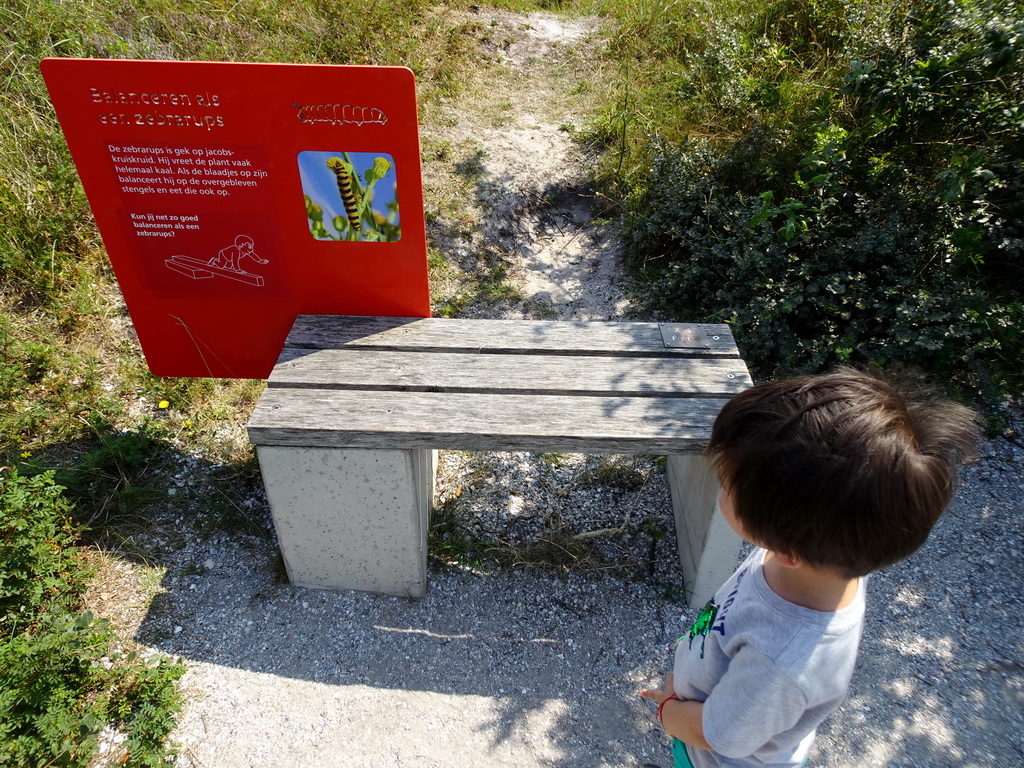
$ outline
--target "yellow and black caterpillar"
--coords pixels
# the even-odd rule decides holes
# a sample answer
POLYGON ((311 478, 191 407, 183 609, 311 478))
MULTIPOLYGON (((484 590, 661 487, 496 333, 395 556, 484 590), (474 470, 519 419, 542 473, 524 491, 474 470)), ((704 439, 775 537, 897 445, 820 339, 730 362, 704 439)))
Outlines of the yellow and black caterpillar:
POLYGON ((352 176, 354 172, 350 165, 339 158, 331 158, 325 162, 327 166, 335 174, 338 188, 346 213, 349 222, 353 230, 359 231, 361 227, 358 207, 362 197, 352 183, 352 176))

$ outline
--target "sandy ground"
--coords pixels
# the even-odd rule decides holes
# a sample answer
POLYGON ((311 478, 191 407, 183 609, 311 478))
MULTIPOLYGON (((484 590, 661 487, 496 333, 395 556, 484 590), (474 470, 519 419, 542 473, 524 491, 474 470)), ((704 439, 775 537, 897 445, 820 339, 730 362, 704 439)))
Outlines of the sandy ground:
POLYGON ((562 20, 536 13, 529 16, 491 10, 472 17, 490 31, 484 50, 489 50, 494 64, 466 95, 443 104, 435 122, 441 126, 439 135, 424 132, 425 146, 452 146, 455 156, 448 162, 425 162, 423 171, 428 198, 432 189, 443 189, 452 175, 471 178, 471 192, 461 202, 460 219, 469 225, 465 230, 427 221, 431 246, 451 256, 462 256, 465 269, 472 269, 475 254, 485 252, 498 256, 509 268, 510 280, 526 299, 520 307, 501 309, 484 303, 463 310, 469 316, 513 315, 559 319, 609 319, 623 316, 630 308, 621 263, 623 249, 612 225, 602 218, 603 204, 588 183, 593 160, 573 141, 572 131, 585 125, 584 97, 573 94, 592 73, 598 44, 596 19, 562 20))

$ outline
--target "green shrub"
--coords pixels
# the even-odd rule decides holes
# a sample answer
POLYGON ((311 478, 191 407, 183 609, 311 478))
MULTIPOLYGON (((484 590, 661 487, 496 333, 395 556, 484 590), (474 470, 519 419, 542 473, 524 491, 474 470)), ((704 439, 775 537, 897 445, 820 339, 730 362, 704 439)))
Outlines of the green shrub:
POLYGON ((174 683, 185 672, 182 665, 163 659, 148 663, 131 654, 124 656, 113 650, 113 639, 106 624, 87 612, 77 617, 68 613, 44 615, 34 631, 15 636, 0 645, 0 764, 19 766, 38 765, 89 766, 104 726, 125 734, 126 766, 167 766, 170 753, 164 741, 175 725, 173 716, 181 704, 174 683))
POLYGON ((943 246, 942 256, 989 281, 990 287, 1010 285, 1018 293, 1024 286, 1024 68, 1024 22, 1019 14, 1019 3, 1000 0, 978 0, 957 4, 919 1, 914 8, 915 34, 908 37, 908 49, 882 49, 874 59, 853 62, 842 87, 853 113, 841 148, 857 161, 850 184, 868 189, 894 183, 920 188, 926 205, 937 205, 940 216, 932 231, 943 246))
POLYGON ((166 659, 141 660, 132 653, 122 655, 106 622, 76 610, 89 573, 74 547, 75 530, 69 521, 70 506, 49 472, 28 478, 11 469, 0 475, 0 764, 16 766, 54 765, 84 767, 90 765, 103 727, 123 732, 127 766, 166 766, 169 753, 165 740, 174 726, 173 716, 180 705, 174 682, 184 673, 184 666, 166 659))
MULTIPOLYGON (((666 134, 652 144, 648 170, 633 181, 626 203, 630 254, 644 281, 640 297, 666 316, 732 321, 742 350, 762 377, 815 371, 848 360, 910 363, 946 376, 967 393, 992 397, 1024 388, 1024 344, 1018 331, 1024 284, 1024 109, 1024 23, 1003 0, 976 0, 958 5, 919 0, 898 5, 905 12, 888 17, 890 28, 869 43, 863 36, 879 30, 850 13, 840 36, 813 27, 799 14, 773 33, 790 60, 805 61, 809 36, 832 46, 872 53, 841 70, 804 71, 807 78, 823 77, 821 92, 803 117, 763 101, 757 123, 732 140, 673 140, 666 134)), ((836 4, 779 4, 771 11, 814 7, 832 27, 839 28, 836 4)), ((735 131, 734 109, 718 105, 710 122, 735 131)), ((734 31, 739 47, 750 37, 734 31)), ((752 106, 748 92, 736 104, 752 106)))
POLYGON ((75 617, 65 612, 42 616, 33 631, 16 635, 0 644, 0 742, 4 763, 18 766, 45 765, 52 760, 59 765, 81 765, 92 754, 103 722, 83 701, 83 693, 95 689, 98 670, 91 662, 101 656, 105 646, 104 639, 93 629, 92 616, 75 617))
POLYGON ((0 636, 10 636, 29 628, 41 614, 66 611, 72 609, 85 586, 81 560, 73 546, 77 535, 69 517, 70 505, 62 495, 62 489, 54 484, 52 471, 33 477, 21 477, 16 470, 10 470, 0 475, 0 636))

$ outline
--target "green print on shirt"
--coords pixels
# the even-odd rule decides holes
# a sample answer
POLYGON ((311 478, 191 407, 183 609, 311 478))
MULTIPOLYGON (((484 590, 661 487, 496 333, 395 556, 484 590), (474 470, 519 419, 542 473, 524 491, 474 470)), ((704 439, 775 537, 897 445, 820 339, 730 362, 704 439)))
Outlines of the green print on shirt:
POLYGON ((704 659, 704 643, 707 635, 715 620, 719 607, 710 600, 709 600, 701 610, 689 631, 689 648, 692 648, 693 641, 697 636, 701 636, 701 647, 700 658, 704 659))

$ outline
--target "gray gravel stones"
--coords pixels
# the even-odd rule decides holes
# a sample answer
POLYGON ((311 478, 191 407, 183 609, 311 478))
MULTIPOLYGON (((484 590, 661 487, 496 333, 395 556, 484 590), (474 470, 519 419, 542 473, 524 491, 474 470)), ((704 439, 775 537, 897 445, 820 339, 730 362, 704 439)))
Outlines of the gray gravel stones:
MULTIPOLYGON (((183 657, 190 668, 183 685, 188 701, 176 737, 183 747, 178 766, 473 766, 629 766, 649 762, 670 766, 665 742, 638 691, 668 670, 673 645, 693 617, 682 601, 667 489, 654 461, 640 462, 643 485, 628 491, 595 482, 595 470, 609 462, 598 457, 537 456, 526 454, 442 454, 440 498, 456 493, 456 513, 480 537, 526 545, 553 523, 574 534, 622 525, 628 505, 635 504, 626 533, 595 537, 604 564, 622 566, 564 573, 432 563, 428 596, 421 600, 293 588, 279 579, 273 545, 237 534, 193 538, 173 554, 164 587, 137 636, 160 651, 183 657), (650 547, 643 522, 666 527, 653 573, 642 566, 650 547)), ((1024 449, 999 439, 985 443, 983 461, 967 469, 954 504, 918 555, 870 579, 870 615, 849 699, 823 727, 811 763, 816 766, 1014 766, 1024 763, 1020 553, 1024 546, 1021 483, 1024 449)))

